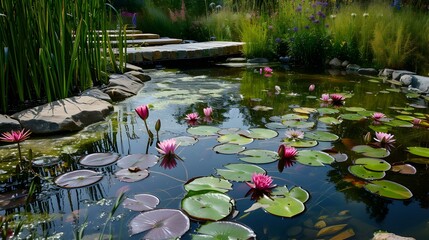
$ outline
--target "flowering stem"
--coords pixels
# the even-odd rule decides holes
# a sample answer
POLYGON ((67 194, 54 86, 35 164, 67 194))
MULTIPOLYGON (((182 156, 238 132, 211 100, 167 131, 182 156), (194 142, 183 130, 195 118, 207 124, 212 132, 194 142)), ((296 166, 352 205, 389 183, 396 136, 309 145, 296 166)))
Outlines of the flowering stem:
POLYGON ((149 138, 152 138, 154 136, 151 136, 150 132, 149 134, 150 131, 147 124, 146 120, 144 120, 145 125, 147 132, 149 136, 149 138))
POLYGON ((22 165, 22 156, 21 151, 20 144, 18 141, 17 145, 18 143, 18 150, 19 160, 22 165))

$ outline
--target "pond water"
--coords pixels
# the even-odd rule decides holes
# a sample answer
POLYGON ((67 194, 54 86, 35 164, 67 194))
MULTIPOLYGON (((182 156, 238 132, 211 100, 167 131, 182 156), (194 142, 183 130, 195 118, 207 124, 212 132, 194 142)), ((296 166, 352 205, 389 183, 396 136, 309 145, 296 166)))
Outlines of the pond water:
MULTIPOLYGON (((50 139, 30 139, 22 144, 23 149, 34 148, 35 155, 45 154, 43 148, 53 149, 49 154, 59 154, 61 162, 45 168, 41 173, 45 176, 54 176, 62 172, 87 168, 75 163, 84 155, 100 152, 113 152, 122 157, 134 154, 151 154, 159 156, 154 143, 148 146, 148 137, 143 122, 133 110, 140 105, 149 104, 151 108, 147 124, 155 134, 155 122, 160 118, 162 125, 159 134, 160 140, 190 135, 198 126, 213 126, 233 132, 257 128, 273 129, 279 134, 268 139, 253 139, 243 146, 246 150, 261 149, 276 152, 289 130, 294 129, 305 132, 305 141, 311 132, 328 132, 340 138, 333 141, 316 141, 317 145, 306 148, 297 147, 298 152, 309 150, 326 151, 334 156, 335 161, 324 166, 311 166, 296 162, 290 166, 276 159, 264 164, 251 163, 264 169, 278 187, 285 186, 290 190, 294 187, 300 187, 309 193, 309 201, 304 201, 305 211, 292 217, 277 216, 262 209, 246 211, 257 201, 247 194, 250 188, 245 182, 230 181, 232 189, 224 194, 233 199, 233 213, 227 216, 225 220, 243 224, 254 231, 258 239, 315 239, 317 235, 324 238, 354 235, 349 239, 370 239, 374 231, 383 230, 404 236, 411 236, 421 240, 429 236, 429 159, 409 153, 406 147, 429 147, 429 131, 423 126, 415 126, 410 122, 414 118, 425 119, 426 103, 410 94, 400 93, 401 89, 377 79, 351 75, 339 76, 297 73, 283 70, 280 66, 275 68, 271 77, 260 75, 259 69, 225 68, 220 67, 174 70, 148 70, 152 78, 138 95, 115 105, 115 112, 105 123, 100 123, 77 135, 50 139), (369 192, 365 187, 371 182, 352 175, 351 167, 356 166, 355 160, 365 157, 353 147, 365 144, 363 137, 369 131, 374 138, 374 131, 388 131, 397 139, 382 158, 389 164, 398 168, 415 169, 417 174, 404 174, 390 170, 382 171, 382 179, 398 183, 411 191, 413 197, 403 200, 394 199, 369 192), (213 118, 206 122, 202 117, 197 123, 191 124, 185 120, 185 115, 196 111, 201 115, 206 106, 213 107, 213 118), (347 97, 340 107, 318 99, 325 93, 340 93, 347 97), (381 122, 374 122, 370 117, 375 111, 387 115, 381 122), (293 115, 306 116, 303 121, 288 120, 293 115), (315 85, 315 91, 308 91, 311 84, 315 85), (326 235, 319 233, 320 229, 326 229, 326 235), (276 93, 275 86, 279 86, 282 90, 276 93), (302 122, 311 124, 303 127, 302 122), (327 227, 336 226, 334 230, 327 227)), ((196 143, 188 146, 184 142, 175 152, 182 159, 166 168, 159 163, 149 168, 149 176, 143 180, 130 183, 119 181, 114 173, 121 169, 117 164, 99 168, 88 168, 103 173, 103 179, 98 183, 88 187, 66 190, 49 183, 43 184, 42 192, 25 207, 25 193, 19 185, 9 186, 10 182, 3 183, 1 199, 2 215, 7 214, 26 224, 22 235, 53 236, 61 239, 74 238, 82 228, 85 236, 96 236, 103 231, 106 236, 112 235, 114 239, 142 239, 144 232, 130 236, 127 224, 140 213, 119 206, 111 221, 107 220, 119 193, 125 191, 125 197, 132 198, 138 194, 151 194, 161 200, 156 209, 181 209, 181 203, 186 194, 184 184, 189 180, 197 177, 210 176, 220 177, 217 170, 234 163, 249 163, 242 160, 243 154, 221 154, 212 149, 220 144, 217 133, 211 136, 195 135, 196 143), (14 202, 5 200, 12 193, 14 202)), ((189 229, 181 239, 191 239, 199 227, 207 222, 193 218, 189 229)), ((10 146, 1 151, 13 151, 10 146)))

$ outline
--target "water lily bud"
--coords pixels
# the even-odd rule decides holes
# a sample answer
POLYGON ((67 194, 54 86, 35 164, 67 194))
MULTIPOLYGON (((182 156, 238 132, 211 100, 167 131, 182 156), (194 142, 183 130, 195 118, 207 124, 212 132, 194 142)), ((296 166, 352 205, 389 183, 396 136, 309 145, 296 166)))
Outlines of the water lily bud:
POLYGON ((309 91, 314 91, 315 89, 315 85, 313 84, 312 83, 309 87, 309 91))
POLYGON ((149 110, 148 105, 142 105, 138 107, 135 110, 137 114, 138 114, 141 119, 145 121, 148 118, 149 114, 149 110))
POLYGON ((366 145, 367 144, 371 142, 371 133, 369 132, 368 131, 364 137, 364 141, 366 145))
POLYGON ((155 128, 157 132, 159 131, 161 127, 161 123, 160 119, 158 119, 155 125, 155 128))

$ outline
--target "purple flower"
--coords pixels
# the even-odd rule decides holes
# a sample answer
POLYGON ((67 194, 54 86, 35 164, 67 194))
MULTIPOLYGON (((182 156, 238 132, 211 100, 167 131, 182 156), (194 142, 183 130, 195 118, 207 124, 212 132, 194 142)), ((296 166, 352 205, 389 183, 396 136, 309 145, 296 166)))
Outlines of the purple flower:
POLYGON ((277 43, 281 43, 282 42, 281 38, 276 38, 275 41, 277 43))
POLYGON ((299 31, 298 30, 298 27, 294 27, 293 30, 295 32, 299 31))
POLYGON ((297 12, 301 12, 302 10, 302 6, 301 5, 297 5, 299 6, 294 10, 297 12))

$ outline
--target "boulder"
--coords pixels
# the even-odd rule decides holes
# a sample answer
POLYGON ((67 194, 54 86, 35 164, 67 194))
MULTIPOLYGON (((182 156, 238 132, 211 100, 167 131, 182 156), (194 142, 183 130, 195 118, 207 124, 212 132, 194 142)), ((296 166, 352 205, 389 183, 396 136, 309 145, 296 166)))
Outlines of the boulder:
POLYGON ((112 101, 111 97, 110 96, 99 89, 97 88, 91 88, 89 89, 88 89, 83 92, 82 92, 81 96, 89 96, 94 97, 98 99, 106 101, 111 103, 112 101))
POLYGON ((264 58, 255 58, 251 59, 248 59, 247 62, 250 63, 268 63, 269 61, 268 59, 264 58))
POLYGON ((349 65, 349 61, 346 60, 342 62, 341 67, 345 68, 349 65))
POLYGON ((328 62, 330 63, 328 63, 330 67, 335 68, 341 68, 342 63, 339 59, 335 58, 333 58, 333 59, 328 62))
POLYGON ((138 71, 128 71, 130 72, 126 72, 125 75, 126 75, 130 78, 132 79, 134 77, 138 78, 142 83, 151 80, 151 77, 150 76, 138 71))
POLYGON ((392 72, 392 78, 393 80, 397 80, 399 81, 401 76, 406 74, 409 75, 413 75, 417 73, 409 71, 403 70, 396 70, 392 72))
POLYGON ((429 93, 429 77, 426 77, 418 75, 413 75, 412 77, 412 81, 410 86, 413 88, 417 89, 421 92, 425 93, 429 93))
POLYGON ((125 67, 125 71, 134 71, 143 72, 143 69, 142 68, 129 63, 126 63, 125 67))
POLYGON ((109 95, 113 101, 119 101, 132 96, 136 95, 139 91, 144 85, 142 81, 138 78, 134 76, 130 75, 123 75, 115 74, 110 76, 109 84, 103 90, 102 88, 103 92, 109 95))
POLYGON ((355 64, 348 64, 346 67, 346 71, 349 72, 357 72, 361 67, 359 65, 355 64))
POLYGON ((385 77, 389 79, 393 78, 392 77, 392 73, 396 70, 392 69, 384 68, 386 69, 381 70, 379 74, 380 77, 385 77))
POLYGON ((19 130, 21 129, 21 125, 20 124, 17 120, 13 119, 6 115, 1 115, 0 113, 0 133, 1 133, 13 130, 19 130))
POLYGON ((400 78, 400 83, 401 81, 402 85, 406 85, 407 86, 411 84, 413 79, 413 76, 411 75, 405 74, 407 75, 402 75, 400 78))
POLYGON ((89 96, 77 96, 52 102, 16 113, 11 117, 18 119, 24 129, 30 129, 31 132, 37 134, 50 134, 64 132, 78 131, 91 124, 104 120, 107 115, 113 110, 113 106, 108 102, 89 96))
POLYGON ((375 69, 373 68, 360 68, 357 72, 359 73, 357 74, 372 76, 378 76, 379 72, 375 69))

